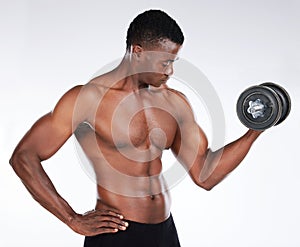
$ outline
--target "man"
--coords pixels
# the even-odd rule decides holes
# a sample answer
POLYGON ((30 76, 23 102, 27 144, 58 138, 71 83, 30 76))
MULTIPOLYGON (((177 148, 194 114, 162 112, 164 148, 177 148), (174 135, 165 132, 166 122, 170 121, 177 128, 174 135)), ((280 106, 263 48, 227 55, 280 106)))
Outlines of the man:
POLYGON ((248 130, 246 134, 218 151, 213 152, 208 147, 208 142, 201 128, 196 123, 190 105, 183 94, 167 87, 166 83, 173 72, 173 64, 184 41, 183 34, 176 22, 164 12, 157 10, 149 10, 137 16, 130 25, 127 34, 127 47, 125 57, 115 69, 93 79, 85 85, 76 86, 64 94, 53 110, 39 119, 22 139, 13 153, 10 163, 15 171, 31 194, 39 203, 76 232, 85 236, 85 246, 173 246, 180 246, 176 230, 170 211, 170 195, 162 174, 162 166, 161 159, 163 150, 170 149, 185 168, 196 185, 209 190, 219 183, 225 176, 238 166, 248 152, 251 146, 261 132, 248 130), (84 214, 76 213, 71 207, 58 193, 42 167, 41 162, 51 157, 68 139, 74 133, 96 174, 98 197, 95 209, 84 214))

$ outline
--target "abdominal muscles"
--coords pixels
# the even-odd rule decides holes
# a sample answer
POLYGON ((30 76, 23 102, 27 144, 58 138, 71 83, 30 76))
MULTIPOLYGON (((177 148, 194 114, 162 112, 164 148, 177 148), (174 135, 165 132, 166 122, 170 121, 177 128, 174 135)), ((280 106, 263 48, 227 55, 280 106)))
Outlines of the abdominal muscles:
POLYGON ((170 206, 170 197, 166 183, 161 172, 162 171, 161 156, 161 149, 159 156, 153 160, 142 162, 133 161, 127 158, 122 153, 122 149, 117 152, 109 148, 102 149, 102 158, 91 159, 97 179, 98 199, 96 208, 105 208, 108 206, 113 208, 123 215, 129 220, 145 223, 158 223, 163 221, 169 216, 170 206))

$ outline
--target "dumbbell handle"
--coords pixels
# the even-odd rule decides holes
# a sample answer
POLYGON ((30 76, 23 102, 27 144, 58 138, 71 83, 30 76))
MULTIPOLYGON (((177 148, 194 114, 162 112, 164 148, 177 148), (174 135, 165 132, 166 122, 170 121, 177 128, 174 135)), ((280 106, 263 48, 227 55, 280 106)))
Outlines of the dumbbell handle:
POLYGON ((251 114, 254 119, 259 118, 257 117, 262 117, 264 116, 264 112, 266 108, 266 107, 262 102, 260 99, 256 99, 255 101, 249 101, 249 106, 247 110, 247 112, 251 114))

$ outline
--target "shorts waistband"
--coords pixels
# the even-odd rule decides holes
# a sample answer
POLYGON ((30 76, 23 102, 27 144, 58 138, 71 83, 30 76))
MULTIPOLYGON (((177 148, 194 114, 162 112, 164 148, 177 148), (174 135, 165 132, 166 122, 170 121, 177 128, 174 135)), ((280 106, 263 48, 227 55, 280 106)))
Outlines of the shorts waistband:
POLYGON ((171 213, 168 218, 164 221, 159 223, 144 223, 128 220, 124 220, 129 223, 129 228, 135 228, 135 230, 149 230, 153 229, 153 230, 157 229, 161 229, 166 227, 166 228, 170 227, 173 223, 173 218, 171 213))

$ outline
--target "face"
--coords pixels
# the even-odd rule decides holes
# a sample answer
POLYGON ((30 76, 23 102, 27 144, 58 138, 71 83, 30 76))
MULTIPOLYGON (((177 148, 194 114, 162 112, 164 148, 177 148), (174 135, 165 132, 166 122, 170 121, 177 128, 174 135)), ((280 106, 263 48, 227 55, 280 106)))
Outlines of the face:
POLYGON ((139 80, 143 83, 153 86, 158 87, 166 83, 169 78, 173 73, 173 63, 178 59, 177 55, 181 47, 181 45, 175 43, 167 39, 166 39, 159 42, 158 46, 146 49, 146 48, 139 46, 134 46, 133 49, 134 52, 137 52, 136 56, 138 57, 136 65, 136 70, 139 75, 139 80))

